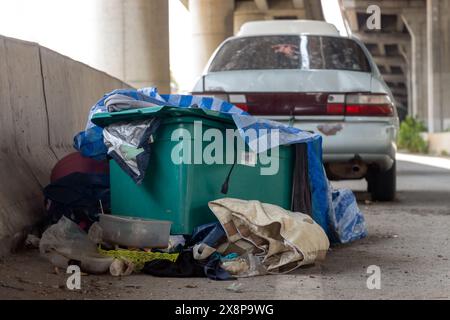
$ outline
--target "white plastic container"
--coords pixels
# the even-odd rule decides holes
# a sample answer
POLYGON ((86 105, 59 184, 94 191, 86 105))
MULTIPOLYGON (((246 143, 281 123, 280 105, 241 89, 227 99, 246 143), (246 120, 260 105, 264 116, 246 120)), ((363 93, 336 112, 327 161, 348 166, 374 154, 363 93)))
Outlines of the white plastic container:
POLYGON ((172 221, 154 220, 105 214, 100 214, 99 224, 102 229, 102 235, 103 241, 113 244, 130 247, 143 248, 168 248, 169 239, 172 221))

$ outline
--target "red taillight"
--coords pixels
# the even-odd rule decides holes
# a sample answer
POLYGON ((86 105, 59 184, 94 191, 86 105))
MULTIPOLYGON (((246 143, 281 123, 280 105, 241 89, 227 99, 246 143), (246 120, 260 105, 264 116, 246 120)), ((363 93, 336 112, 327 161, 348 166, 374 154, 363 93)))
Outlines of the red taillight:
POLYGON ((245 103, 235 103, 233 104, 242 110, 246 112, 250 111, 249 110, 249 106, 245 103))
POLYGON ((343 104, 327 104, 327 114, 330 115, 343 115, 345 111, 345 105, 343 104))
POLYGON ((349 116, 391 116, 393 113, 392 107, 388 105, 347 105, 346 110, 346 115, 349 116))
POLYGON ((209 93, 202 93, 203 96, 209 96, 219 98, 223 100, 228 101, 244 111, 248 112, 255 115, 312 116, 337 116, 341 117, 348 116, 358 116, 362 117, 367 116, 389 117, 394 115, 394 105, 389 96, 384 94, 358 93, 282 93, 278 92, 258 93, 209 93))
POLYGON ((326 110, 326 114, 329 115, 343 115, 345 111, 345 95, 343 94, 330 94, 328 96, 326 110))
POLYGON ((347 116, 392 116, 394 112, 392 100, 387 95, 375 94, 348 94, 346 98, 346 108, 345 112, 347 116))
POLYGON ((247 103, 247 99, 245 95, 243 94, 230 94, 229 97, 229 102, 233 104, 244 111, 247 112, 249 111, 249 107, 247 103))

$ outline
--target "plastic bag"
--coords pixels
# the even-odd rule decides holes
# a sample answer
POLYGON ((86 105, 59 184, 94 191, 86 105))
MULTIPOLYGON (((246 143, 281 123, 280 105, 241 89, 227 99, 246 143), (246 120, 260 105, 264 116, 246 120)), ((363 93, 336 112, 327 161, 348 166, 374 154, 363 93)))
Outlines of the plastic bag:
POLYGON ((99 160, 103 160, 107 158, 107 148, 104 143, 103 138, 103 128, 97 126, 92 123, 91 120, 94 114, 102 112, 107 112, 108 108, 105 101, 110 97, 116 95, 126 96, 133 99, 133 100, 147 102, 157 105, 165 105, 164 99, 160 96, 155 88, 145 88, 140 90, 130 89, 118 89, 104 95, 90 110, 85 130, 78 133, 74 138, 73 144, 74 148, 81 152, 82 156, 89 157, 99 160))
POLYGON ((268 273, 268 272, 262 261, 263 257, 257 256, 250 253, 246 253, 246 254, 231 260, 222 261, 221 266, 223 269, 227 271, 232 275, 236 277, 251 277, 255 276, 264 275, 268 273))
POLYGON ((107 272, 114 258, 104 256, 98 253, 96 244, 90 240, 85 232, 71 220, 63 216, 57 223, 49 227, 42 235, 39 248, 41 254, 49 260, 55 266, 61 268, 67 268, 69 265, 78 264, 83 272, 98 274, 107 272))
POLYGON ((332 203, 333 207, 332 214, 329 216, 332 230, 332 242, 347 243, 363 238, 367 236, 367 231, 364 217, 357 204, 356 199, 352 191, 347 189, 332 190, 332 203))
POLYGON ((108 149, 108 153, 119 165, 135 182, 139 184, 143 181, 150 159, 151 144, 153 140, 153 135, 159 127, 161 120, 156 118, 152 118, 141 121, 134 121, 129 123, 123 122, 112 124, 106 127, 103 132, 104 142, 108 149))

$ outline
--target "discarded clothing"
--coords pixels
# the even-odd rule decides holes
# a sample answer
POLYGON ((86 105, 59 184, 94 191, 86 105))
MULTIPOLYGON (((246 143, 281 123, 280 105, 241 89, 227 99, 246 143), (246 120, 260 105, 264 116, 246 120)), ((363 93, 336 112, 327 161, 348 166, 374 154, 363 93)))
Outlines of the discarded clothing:
POLYGON ((129 96, 122 94, 113 94, 105 99, 105 105, 109 113, 110 112, 115 112, 132 109, 150 107, 159 106, 160 104, 155 103, 141 100, 137 100, 129 96))
POLYGON ((106 127, 103 132, 105 144, 108 149, 108 153, 119 165, 136 183, 140 184, 143 180, 150 160, 151 144, 153 141, 153 136, 160 124, 160 119, 154 118, 141 121, 135 121, 128 123, 123 122, 112 124, 106 127))
POLYGON ((107 160, 102 161, 98 161, 88 157, 84 157, 78 152, 74 152, 67 155, 58 161, 52 169, 51 174, 50 180, 52 183, 70 174, 77 172, 89 174, 102 174, 109 175, 109 164, 107 160))
POLYGON ((182 251, 186 243, 186 239, 185 239, 184 235, 170 235, 169 239, 169 243, 167 248, 166 249, 162 249, 161 252, 172 253, 178 253, 182 251))
POLYGON ((196 260, 202 260, 206 259, 212 255, 216 250, 219 245, 227 241, 226 233, 220 223, 215 222, 197 227, 194 231, 189 244, 193 245, 193 255, 196 260))
POLYGON ((233 260, 238 258, 240 256, 236 253, 232 253, 228 254, 226 256, 222 256, 220 257, 221 261, 221 262, 225 262, 233 260))
POLYGON ((192 251, 186 250, 181 252, 175 262, 169 260, 163 259, 158 259, 150 261, 145 263, 142 269, 143 273, 159 277, 205 277, 204 265, 197 261, 193 258, 192 251))
POLYGON ((329 247, 329 241, 323 229, 306 214, 291 212, 280 207, 255 201, 248 201, 230 198, 224 198, 209 202, 209 207, 222 225, 227 235, 229 242, 240 248, 242 253, 251 253, 257 256, 263 257, 262 262, 269 273, 282 273, 289 272, 303 265, 311 264, 318 260, 323 260, 329 247))
POLYGON ((352 191, 347 189, 333 190, 332 196, 333 210, 334 214, 330 216, 330 220, 333 232, 332 238, 332 242, 347 243, 363 238, 367 236, 367 230, 364 217, 357 205, 356 199, 352 191))
POLYGON ((228 271, 222 268, 222 262, 219 254, 215 255, 212 255, 207 261, 206 265, 204 267, 204 271, 207 278, 214 280, 232 280, 234 279, 228 271))
POLYGON ((191 249, 187 249, 180 253, 180 254, 175 262, 167 260, 153 260, 146 263, 142 269, 142 272, 148 274, 159 277, 207 277, 213 280, 229 280, 233 278, 229 273, 221 268, 220 263, 220 258, 216 256, 208 260, 199 261, 194 259, 191 249))
POLYGON ((178 253, 169 254, 169 253, 150 252, 134 250, 119 249, 117 250, 106 250, 98 248, 99 253, 106 256, 128 261, 132 262, 134 265, 134 271, 137 272, 141 271, 145 264, 150 261, 157 260, 167 260, 172 262, 176 261, 179 255, 178 253))
POLYGON ((101 211, 100 202, 104 210, 109 210, 110 206, 110 194, 109 175, 99 174, 92 174, 75 172, 55 181, 44 188, 44 193, 46 204, 47 213, 51 223, 55 223, 59 221, 61 216, 65 216, 81 226, 82 229, 88 230, 92 224, 98 220, 98 215, 101 211))
POLYGON ((188 243, 189 246, 192 246, 201 242, 206 242, 209 246, 213 247, 223 240, 226 240, 226 235, 220 223, 216 222, 210 223, 198 226, 194 229, 188 243))

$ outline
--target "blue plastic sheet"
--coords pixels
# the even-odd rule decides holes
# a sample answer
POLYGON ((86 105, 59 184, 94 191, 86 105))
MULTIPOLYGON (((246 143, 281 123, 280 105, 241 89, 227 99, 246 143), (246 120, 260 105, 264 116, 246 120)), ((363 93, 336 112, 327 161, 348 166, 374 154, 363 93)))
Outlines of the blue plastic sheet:
POLYGON ((347 189, 332 190, 332 203, 333 209, 329 217, 332 232, 329 236, 334 243, 349 243, 367 236, 367 231, 364 217, 362 213, 359 209, 354 195, 352 191, 347 189))

